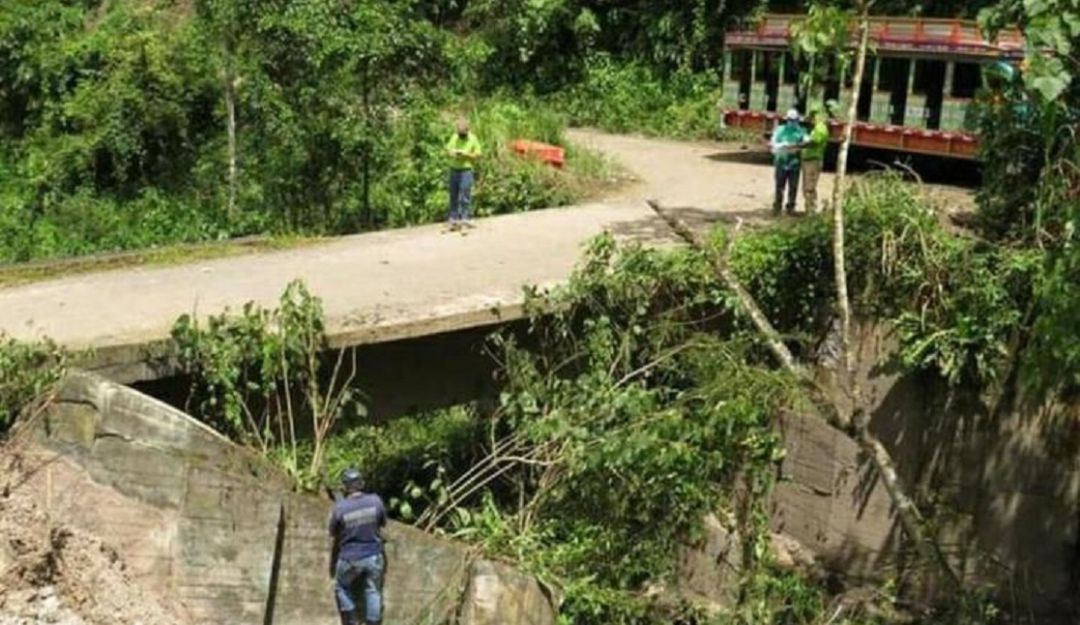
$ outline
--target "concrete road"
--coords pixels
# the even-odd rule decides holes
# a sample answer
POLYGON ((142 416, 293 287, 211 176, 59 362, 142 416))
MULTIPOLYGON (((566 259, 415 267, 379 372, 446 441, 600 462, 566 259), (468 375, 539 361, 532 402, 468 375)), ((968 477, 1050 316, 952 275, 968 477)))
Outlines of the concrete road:
MULTIPOLYGON (((251 301, 273 307, 288 282, 300 278, 323 300, 330 334, 337 345, 384 341, 480 325, 519 316, 523 285, 551 286, 567 278, 581 254, 583 244, 606 229, 621 237, 656 243, 671 236, 643 201, 655 197, 667 206, 685 207, 684 218, 708 222, 723 212, 738 212, 765 217, 771 196, 772 172, 765 156, 731 144, 673 142, 576 131, 570 137, 619 161, 641 180, 610 198, 591 204, 482 219, 467 234, 449 233, 442 224, 350 236, 296 249, 166 267, 124 269, 0 289, 0 330, 22 339, 48 336, 71 348, 128 349, 165 339, 174 320, 183 313, 215 314, 251 301)), ((832 179, 824 178, 821 191, 828 192, 832 179)), ((117 377, 137 378, 150 376, 146 372, 117 377)), ((118 357, 120 361, 137 358, 130 353, 118 357)))

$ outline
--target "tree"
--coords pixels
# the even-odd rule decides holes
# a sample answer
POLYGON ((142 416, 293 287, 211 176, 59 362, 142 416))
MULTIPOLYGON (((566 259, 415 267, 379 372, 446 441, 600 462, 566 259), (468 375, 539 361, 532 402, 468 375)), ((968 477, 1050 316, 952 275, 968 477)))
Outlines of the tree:
POLYGON ((221 70, 222 90, 226 112, 227 152, 227 189, 226 212, 230 220, 235 218, 239 177, 237 131, 237 89, 240 79, 237 69, 240 56, 244 51, 247 40, 241 24, 251 22, 255 8, 249 0, 198 0, 196 7, 197 14, 215 38, 220 39, 221 51, 221 70))
POLYGON ((837 76, 846 75, 852 61, 850 27, 852 20, 851 13, 833 5, 817 2, 810 6, 804 19, 792 25, 791 48, 794 58, 798 61, 805 61, 808 66, 807 71, 799 75, 800 88, 809 100, 818 100, 817 95, 830 71, 830 61, 834 64, 833 71, 837 76))
POLYGON ((1080 351, 1075 340, 1078 325, 1076 312, 1080 296, 1080 77, 1080 5, 1070 0, 1007 0, 980 13, 980 23, 991 36, 1009 23, 1022 26, 1027 46, 1021 77, 1025 90, 1002 84, 998 100, 989 106, 983 120, 987 182, 980 196, 980 217, 990 235, 1016 237, 1045 251, 1044 279, 1039 282, 1034 310, 1037 316, 1030 336, 1034 365, 1030 383, 1044 390, 1074 390, 1080 387, 1080 351))

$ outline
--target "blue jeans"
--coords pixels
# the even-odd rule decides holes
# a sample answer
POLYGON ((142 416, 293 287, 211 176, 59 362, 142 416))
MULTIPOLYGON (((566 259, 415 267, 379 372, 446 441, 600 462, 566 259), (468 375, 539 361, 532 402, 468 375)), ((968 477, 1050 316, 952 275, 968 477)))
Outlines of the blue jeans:
POLYGON ((451 170, 449 181, 450 204, 449 217, 450 221, 469 219, 471 214, 471 196, 474 179, 474 173, 470 170, 451 170))
POLYGON ((384 567, 384 559, 382 554, 356 560, 339 559, 337 563, 335 588, 339 611, 344 612, 357 612, 357 605, 352 596, 353 590, 357 583, 361 584, 364 595, 364 619, 370 623, 380 622, 382 614, 382 582, 384 567))
POLYGON ((780 212, 784 197, 785 187, 787 188, 787 196, 786 211, 790 213, 794 212, 796 204, 800 173, 800 166, 797 164, 788 167, 777 165, 775 168, 775 195, 773 208, 774 212, 780 212))

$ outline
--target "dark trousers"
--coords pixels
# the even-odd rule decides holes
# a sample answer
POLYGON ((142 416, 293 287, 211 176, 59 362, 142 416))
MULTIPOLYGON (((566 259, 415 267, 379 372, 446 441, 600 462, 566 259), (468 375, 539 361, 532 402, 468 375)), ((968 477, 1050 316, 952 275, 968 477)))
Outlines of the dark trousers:
POLYGON ((785 208, 788 213, 793 213, 796 205, 800 171, 800 165, 796 164, 788 167, 780 166, 775 166, 775 192, 773 208, 774 212, 779 213, 781 209, 784 197, 785 186, 787 190, 787 202, 785 208))

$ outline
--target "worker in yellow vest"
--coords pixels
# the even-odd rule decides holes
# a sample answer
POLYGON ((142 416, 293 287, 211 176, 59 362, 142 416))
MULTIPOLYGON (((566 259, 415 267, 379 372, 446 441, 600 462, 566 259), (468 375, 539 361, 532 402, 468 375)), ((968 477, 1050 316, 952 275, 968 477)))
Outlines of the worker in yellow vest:
POLYGON ((463 117, 458 119, 455 133, 451 136, 446 145, 446 151, 450 159, 449 194, 449 223, 452 229, 461 225, 467 225, 471 215, 471 197, 474 180, 474 167, 481 155, 481 146, 477 138, 470 130, 468 120, 463 117))

